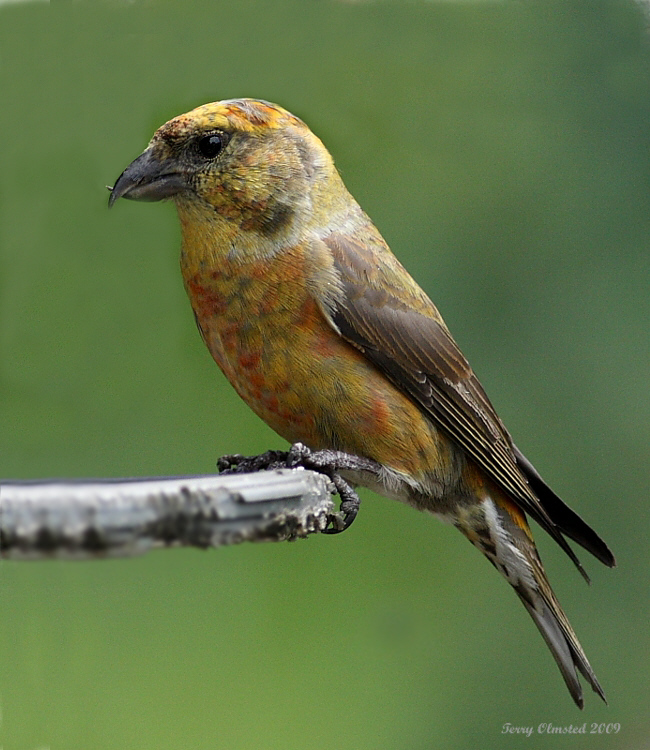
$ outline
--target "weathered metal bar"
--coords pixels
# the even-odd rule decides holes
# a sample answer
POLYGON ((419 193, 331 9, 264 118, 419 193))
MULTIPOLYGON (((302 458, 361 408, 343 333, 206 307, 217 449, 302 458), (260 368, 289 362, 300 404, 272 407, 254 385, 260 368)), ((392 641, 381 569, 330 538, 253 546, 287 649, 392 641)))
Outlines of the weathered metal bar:
POLYGON ((107 480, 3 481, 0 485, 0 557, 14 559, 92 559, 141 554, 154 547, 171 546, 215 547, 247 541, 280 541, 298 538, 323 530, 334 507, 331 482, 323 475, 303 469, 281 469, 250 474, 216 475, 107 480))

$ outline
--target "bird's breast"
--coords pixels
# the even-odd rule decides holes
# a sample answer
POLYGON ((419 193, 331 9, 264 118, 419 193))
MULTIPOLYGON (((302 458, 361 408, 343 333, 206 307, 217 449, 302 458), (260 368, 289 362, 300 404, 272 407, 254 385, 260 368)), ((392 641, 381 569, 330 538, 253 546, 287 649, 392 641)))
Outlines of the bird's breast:
POLYGON ((201 333, 214 359, 245 402, 273 429, 290 442, 303 441, 313 449, 332 448, 372 458, 410 474, 435 466, 446 446, 435 428, 412 401, 391 384, 362 354, 340 337, 326 320, 314 295, 312 260, 298 246, 263 260, 253 260, 245 263, 222 259, 217 267, 205 265, 183 268, 185 284, 201 333))
POLYGON ((306 406, 305 399, 315 402, 322 398, 318 390, 326 387, 315 366, 315 360, 323 362, 333 355, 337 338, 325 321, 307 287, 307 272, 304 255, 296 248, 267 259, 244 262, 221 259, 219 266, 184 268, 184 281, 200 330, 213 357, 242 398, 271 426, 290 440, 306 439, 307 433, 313 433, 314 415, 306 406))

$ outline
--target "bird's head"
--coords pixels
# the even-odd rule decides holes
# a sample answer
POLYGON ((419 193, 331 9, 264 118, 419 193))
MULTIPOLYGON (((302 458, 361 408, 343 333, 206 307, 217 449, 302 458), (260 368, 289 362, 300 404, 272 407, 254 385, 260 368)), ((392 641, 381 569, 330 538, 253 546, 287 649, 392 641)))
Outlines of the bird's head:
POLYGON ((170 197, 176 204, 182 221, 198 217, 216 219, 232 226, 233 230, 247 230, 268 237, 288 232, 295 223, 318 223, 320 212, 331 214, 337 203, 345 204, 347 195, 329 154, 321 142, 300 119, 278 106, 261 100, 239 99, 206 104, 167 122, 157 130, 145 151, 126 168, 111 190, 109 206, 121 197, 144 201, 158 201, 170 197))

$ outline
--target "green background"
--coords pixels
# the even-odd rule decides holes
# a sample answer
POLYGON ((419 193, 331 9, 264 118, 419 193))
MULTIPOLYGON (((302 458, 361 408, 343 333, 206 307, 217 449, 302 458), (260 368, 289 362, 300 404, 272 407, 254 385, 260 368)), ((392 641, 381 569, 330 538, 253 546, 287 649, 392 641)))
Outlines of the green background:
POLYGON ((587 689, 585 712, 576 710, 541 638, 509 588, 456 531, 397 503, 365 492, 361 515, 349 533, 288 544, 242 546, 215 551, 167 550, 117 562, 0 563, 0 744, 4 750, 114 748, 343 749, 650 748, 648 499, 649 429, 650 37, 643 14, 633 2, 375 2, 214 0, 207 2, 90 2, 6 4, 0 11, 0 476, 18 478, 149 475, 211 472, 217 456, 226 452, 255 453, 284 444, 243 405, 214 365, 197 334, 178 270, 179 231, 173 206, 122 202, 107 212, 107 189, 166 119, 207 101, 247 95, 276 101, 305 119, 332 151, 350 190, 382 230, 392 248, 435 300, 515 438, 557 491, 608 540, 620 565, 611 572, 582 554, 594 584, 587 588, 566 558, 536 529, 548 573, 609 697, 609 708, 587 689), (541 721, 559 726, 620 722, 619 735, 537 735, 541 721), (504 722, 536 728, 531 738, 501 734, 504 722))

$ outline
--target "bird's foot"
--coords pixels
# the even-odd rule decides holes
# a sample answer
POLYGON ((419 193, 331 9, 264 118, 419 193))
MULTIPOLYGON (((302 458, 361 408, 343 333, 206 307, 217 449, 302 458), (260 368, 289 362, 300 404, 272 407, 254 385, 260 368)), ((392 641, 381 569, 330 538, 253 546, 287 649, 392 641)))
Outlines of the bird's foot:
POLYGON ((377 475, 382 467, 374 461, 339 451, 331 450, 312 451, 302 443, 294 443, 288 452, 271 450, 257 456, 246 457, 239 454, 226 455, 218 459, 217 466, 220 473, 242 473, 281 468, 293 468, 300 467, 313 470, 329 477, 341 499, 340 512, 331 514, 323 533, 333 534, 342 532, 350 526, 358 514, 360 503, 360 499, 354 488, 341 476, 340 471, 350 471, 363 472, 377 475))
POLYGON ((217 461, 217 468, 220 474, 250 473, 262 470, 271 470, 281 468, 287 468, 287 458, 289 454, 287 451, 270 450, 265 453, 255 456, 244 456, 240 454, 227 454, 220 457, 217 461))

